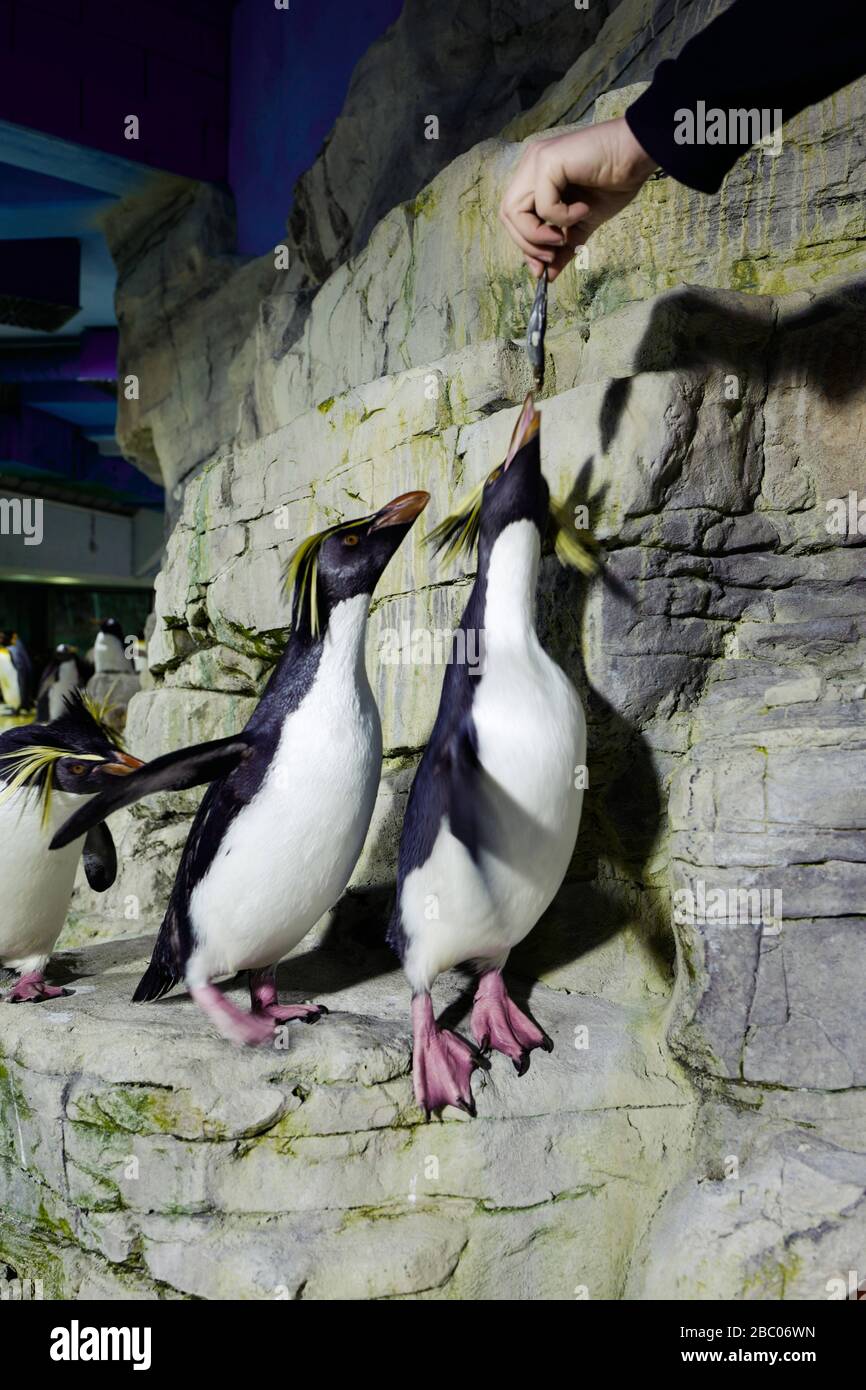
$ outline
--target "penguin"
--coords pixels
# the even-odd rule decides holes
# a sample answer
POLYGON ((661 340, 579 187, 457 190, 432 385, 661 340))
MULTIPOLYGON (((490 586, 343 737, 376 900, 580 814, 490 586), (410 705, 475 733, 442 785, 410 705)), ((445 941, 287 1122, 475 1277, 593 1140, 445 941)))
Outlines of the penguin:
POLYGON ((81 797, 92 797, 143 765, 125 752, 103 720, 102 711, 79 690, 67 697, 60 716, 48 722, 17 727, 0 734, 0 881, 4 885, 0 916, 0 965, 19 972, 19 979, 4 1001, 11 1003, 43 1001, 68 993, 45 982, 44 969, 62 928, 71 897, 77 865, 83 853, 88 883, 97 891, 105 891, 114 882, 117 859, 109 830, 100 823, 57 855, 49 853, 49 842, 81 797))
POLYGON ((399 956, 412 991, 413 1077, 416 1100, 426 1116, 448 1104, 475 1115, 470 1076, 489 1048, 504 1053, 522 1076, 533 1048, 552 1049, 550 1038, 510 999, 502 973, 511 950, 528 935, 555 896, 571 862, 580 823, 583 778, 575 775, 586 758, 586 723, 581 701, 571 681, 541 646, 535 626, 536 590, 543 539, 552 532, 559 559, 593 573, 592 537, 569 530, 563 513, 553 508, 540 463, 540 417, 529 394, 522 407, 504 463, 494 469, 461 511, 438 526, 428 538, 450 557, 477 548, 477 573, 446 671, 436 720, 411 788, 399 845, 395 907, 388 928, 388 941, 399 956), (479 973, 470 1023, 475 1045, 436 1023, 430 989, 440 973, 467 962, 479 973), (454 658, 466 650, 480 651, 481 660, 473 666, 454 658))
POLYGON ((52 659, 43 671, 37 691, 36 710, 37 721, 44 723, 58 718, 62 712, 67 698, 77 689, 84 689, 91 674, 89 666, 81 660, 75 647, 60 643, 56 648, 52 659))
POLYGON ((117 619, 109 618, 102 622, 93 647, 93 663, 96 674, 115 673, 135 674, 134 660, 127 653, 127 646, 121 625, 117 619))
POLYGON ((0 632, 0 700, 13 714, 29 709, 32 703, 32 666, 27 650, 17 633, 0 632))
MULTIPOLYGON (((273 1037, 275 1024, 296 1018, 313 1023, 325 1011, 318 1005, 280 1005, 276 994, 275 967, 342 895, 362 849, 371 820, 381 774, 382 742, 380 719, 365 669, 365 634, 371 596, 384 569, 430 498, 419 490, 397 497, 373 515, 335 525, 303 542, 289 562, 286 579, 291 595, 292 626, 288 644, 252 717, 237 738, 210 746, 231 768, 208 788, 192 826, 150 964, 135 992, 134 1002, 156 1001, 181 980, 217 1031, 232 1042, 255 1046, 273 1037), (248 970, 252 1012, 239 1010, 214 984, 215 979, 248 970)), ((175 759, 182 773, 196 767, 200 750, 190 749, 156 761, 75 815, 53 843, 60 846, 114 809, 148 793, 156 775, 162 786, 183 784, 172 777, 175 759)))

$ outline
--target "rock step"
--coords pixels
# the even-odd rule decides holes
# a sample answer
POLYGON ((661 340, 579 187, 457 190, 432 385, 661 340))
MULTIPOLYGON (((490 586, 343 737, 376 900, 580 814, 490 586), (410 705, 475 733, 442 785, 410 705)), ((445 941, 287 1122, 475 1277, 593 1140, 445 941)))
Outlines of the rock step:
MULTIPOLYGON (((295 957, 280 970, 284 999, 324 1001, 332 1012, 313 1026, 289 1024, 284 1046, 243 1052, 220 1040, 184 995, 133 1008, 128 999, 149 955, 149 937, 60 954, 56 973, 74 993, 47 1005, 5 1008, 0 1081, 0 1247, 53 1296, 168 1294, 214 1298, 312 1297, 496 1297, 496 1243, 527 1297, 571 1297, 573 1283, 591 1280, 594 1296, 616 1296, 628 1267, 632 1245, 675 1174, 663 1155, 690 1124, 695 1108, 675 1066, 663 1059, 658 1014, 535 986, 529 1006, 555 1040, 552 1055, 536 1056, 523 1079, 501 1055, 475 1080, 478 1120, 448 1109, 443 1120, 424 1124, 411 1096, 407 985, 388 957, 322 949, 295 957), (564 1248, 554 1267, 542 1251, 552 1239, 564 1248)), ((436 988, 450 1025, 466 1027, 467 980, 451 975, 436 988)))

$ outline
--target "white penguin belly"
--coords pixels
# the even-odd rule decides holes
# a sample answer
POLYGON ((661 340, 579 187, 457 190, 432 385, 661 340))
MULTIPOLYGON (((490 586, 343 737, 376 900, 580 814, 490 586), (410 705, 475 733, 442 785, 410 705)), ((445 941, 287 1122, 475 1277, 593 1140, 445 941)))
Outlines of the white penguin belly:
POLYGON ((482 849, 478 866, 444 821, 429 859, 405 878, 400 909, 409 943, 406 972, 416 988, 428 987, 438 973, 466 960, 500 961, 527 935, 554 897, 566 873, 576 842, 582 804, 582 778, 576 774, 586 758, 586 725, 578 695, 567 678, 537 643, 528 649, 488 653, 487 672, 480 678, 472 708, 483 775, 482 836, 494 836, 495 850, 482 849))
POLYGON ((128 660, 127 662, 124 646, 120 639, 109 633, 99 633, 94 644, 94 667, 97 674, 112 673, 121 673, 133 670, 128 660))
POLYGON ((21 693, 17 669, 7 651, 3 651, 0 655, 0 702, 17 713, 21 706, 21 693))
POLYGON ((78 797, 66 796, 55 791, 52 797, 50 822, 44 828, 41 819, 41 799, 20 791, 0 805, 0 882, 3 886, 0 902, 0 964, 23 970, 41 968, 54 946, 64 924, 72 893, 77 865, 83 846, 83 836, 60 851, 49 851, 50 839, 81 801, 78 797))
POLYGON ((377 708, 365 678, 362 690, 329 691, 317 680, 312 691, 286 722, 276 753, 260 790, 231 824, 208 871, 190 896, 190 915, 195 935, 195 948, 187 966, 186 981, 194 986, 216 976, 273 965, 288 953, 342 895, 361 851, 373 813, 381 769, 381 727, 377 708))

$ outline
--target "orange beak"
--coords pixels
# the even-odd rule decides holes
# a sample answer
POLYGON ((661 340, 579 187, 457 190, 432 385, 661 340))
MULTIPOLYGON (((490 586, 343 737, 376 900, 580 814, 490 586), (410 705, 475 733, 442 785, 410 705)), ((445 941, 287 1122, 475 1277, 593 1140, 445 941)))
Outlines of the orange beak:
POLYGON ((369 529, 373 531, 397 524, 412 524, 431 499, 427 491, 415 491, 396 497, 379 511, 369 529))
POLYGON ((132 772, 144 766, 142 761, 126 753, 116 752, 114 761, 105 765, 102 770, 112 775, 121 776, 128 776, 132 772))
POLYGON ((540 431, 540 414, 535 410, 533 397, 530 391, 526 397, 512 435, 504 466, 506 471, 516 454, 540 431))

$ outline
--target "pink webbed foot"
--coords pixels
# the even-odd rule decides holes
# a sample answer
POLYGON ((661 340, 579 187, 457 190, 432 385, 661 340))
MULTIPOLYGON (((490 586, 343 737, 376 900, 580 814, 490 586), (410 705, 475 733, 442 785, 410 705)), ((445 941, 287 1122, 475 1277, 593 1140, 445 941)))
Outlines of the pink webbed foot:
POLYGON ((20 977, 3 1002, 12 1004, 26 1002, 42 1002, 56 998, 68 997, 71 992, 61 987, 51 986, 46 983, 42 971, 32 971, 20 977))
POLYGON ((430 994, 415 995, 412 1002, 413 1036, 413 1081, 416 1100, 429 1120, 430 1112, 451 1104, 474 1117, 476 1112, 471 1090, 471 1076, 474 1069, 485 1064, 475 1048, 455 1033, 436 1025, 430 994))
POLYGON ((307 1023, 314 1023, 328 1011, 326 1007, 321 1005, 280 1005, 278 998, 273 970, 251 972, 249 981, 252 1011, 255 1016, 269 1018, 275 1022, 285 1022, 298 1019, 307 1023))
POLYGON ((471 1019, 471 1030, 481 1050, 495 1049, 511 1059, 520 1077, 528 1070, 531 1050, 537 1047, 549 1052, 554 1048, 551 1039, 524 1014, 509 997, 499 970, 487 972, 481 977, 475 998, 471 1019))
POLYGON ((199 1006, 219 1033, 233 1043, 246 1046, 256 1046, 272 1040, 274 1032, 274 1020, 266 1016, 244 1012, 238 1008, 212 984, 189 989, 191 996, 199 1006))

